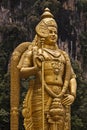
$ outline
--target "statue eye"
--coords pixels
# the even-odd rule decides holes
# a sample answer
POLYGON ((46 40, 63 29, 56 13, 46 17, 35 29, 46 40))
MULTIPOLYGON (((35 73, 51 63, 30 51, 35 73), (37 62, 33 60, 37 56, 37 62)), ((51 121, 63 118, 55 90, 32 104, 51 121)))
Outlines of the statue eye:
POLYGON ((57 34, 57 31, 54 31, 55 34, 57 34))
POLYGON ((57 31, 49 30, 49 33, 51 34, 55 33, 53 34, 57 34, 57 31))
POLYGON ((53 33, 53 31, 51 30, 49 30, 49 33, 53 33))

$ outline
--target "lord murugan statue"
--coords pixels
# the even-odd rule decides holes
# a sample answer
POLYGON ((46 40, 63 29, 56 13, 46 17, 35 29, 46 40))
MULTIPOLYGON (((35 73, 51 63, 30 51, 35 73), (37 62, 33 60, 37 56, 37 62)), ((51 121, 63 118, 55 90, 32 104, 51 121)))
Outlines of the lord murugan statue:
POLYGON ((58 27, 56 21, 55 21, 53 16, 48 8, 47 7, 41 17, 41 20, 34 30, 36 30, 36 34, 34 40, 31 42, 25 42, 20 44, 14 51, 11 58, 11 130, 18 130, 19 121, 18 120, 19 99, 20 87, 20 79, 25 79, 29 78, 29 88, 25 98, 23 102, 23 107, 22 114, 24 118, 24 126, 25 130, 69 130, 71 129, 70 122, 70 107, 73 102, 74 102, 76 95, 76 76, 72 68, 68 54, 62 50, 59 49, 57 43, 58 37, 58 33, 57 31, 58 27))

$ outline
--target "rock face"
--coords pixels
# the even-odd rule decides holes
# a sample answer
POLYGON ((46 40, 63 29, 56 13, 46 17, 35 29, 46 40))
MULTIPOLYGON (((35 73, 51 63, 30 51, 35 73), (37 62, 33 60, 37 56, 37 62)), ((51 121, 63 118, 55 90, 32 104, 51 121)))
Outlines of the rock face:
POLYGON ((65 10, 69 10, 71 11, 70 20, 70 25, 74 27, 74 29, 73 27, 70 33, 70 39, 63 41, 62 42, 60 38, 60 42, 59 44, 60 48, 66 51, 67 53, 68 51, 68 53, 72 59, 78 62, 81 69, 83 69, 84 76, 87 80, 87 65, 86 67, 87 62, 86 58, 84 58, 86 54, 87 56, 87 40, 86 35, 82 35, 85 34, 87 34, 87 17, 86 12, 87 14, 85 7, 87 4, 87 1, 85 2, 86 1, 85 0, 80 3, 82 1, 72 0, 68 0, 63 3, 63 8, 64 6, 65 10), (81 6, 82 3, 83 5, 82 6, 84 7, 79 7, 81 6), (80 40, 82 39, 82 36, 84 40, 80 40), (83 3, 86 3, 86 4, 85 4, 83 3))
POLYGON ((11 15, 10 10, 6 9, 5 8, 1 6, 0 11, 0 25, 6 24, 11 22, 10 13, 11 15))
POLYGON ((75 10, 75 0, 68 0, 64 2, 63 6, 65 9, 69 9, 73 11, 75 10))

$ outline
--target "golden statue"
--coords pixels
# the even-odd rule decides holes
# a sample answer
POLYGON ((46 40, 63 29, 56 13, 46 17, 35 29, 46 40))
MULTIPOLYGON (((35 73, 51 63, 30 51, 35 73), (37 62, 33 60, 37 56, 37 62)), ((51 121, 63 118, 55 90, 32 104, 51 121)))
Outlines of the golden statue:
POLYGON ((36 27, 36 34, 34 39, 32 43, 28 42, 25 42, 19 45, 14 51, 11 60, 11 130, 18 130, 18 114, 20 86, 20 79, 23 78, 30 78, 29 83, 29 89, 24 100, 23 105, 23 109, 22 113, 24 118, 24 124, 25 130, 69 130, 71 129, 70 124, 70 105, 73 103, 76 96, 76 77, 71 66, 70 60, 67 54, 63 51, 58 48, 57 43, 58 38, 56 21, 54 20, 53 16, 48 8, 47 7, 41 17, 42 18, 38 25, 36 27))

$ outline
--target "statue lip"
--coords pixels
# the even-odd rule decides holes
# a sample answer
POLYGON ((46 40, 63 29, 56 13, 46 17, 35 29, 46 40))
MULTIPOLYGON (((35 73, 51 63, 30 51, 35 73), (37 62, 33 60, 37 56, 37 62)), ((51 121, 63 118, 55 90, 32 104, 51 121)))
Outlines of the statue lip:
POLYGON ((55 37, 50 38, 53 40, 54 40, 57 38, 55 37))

